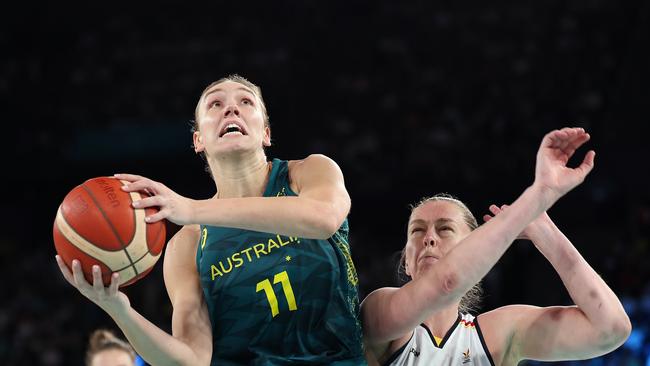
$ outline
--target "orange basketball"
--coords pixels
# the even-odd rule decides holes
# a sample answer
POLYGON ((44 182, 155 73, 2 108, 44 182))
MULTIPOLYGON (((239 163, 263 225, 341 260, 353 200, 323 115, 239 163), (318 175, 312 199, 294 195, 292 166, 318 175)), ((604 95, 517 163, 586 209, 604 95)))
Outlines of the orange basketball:
POLYGON ((92 284, 92 266, 96 264, 100 266, 105 286, 109 285, 113 271, 119 273, 119 286, 125 286, 133 283, 147 274, 153 267, 159 258, 165 243, 166 236, 164 220, 151 224, 146 224, 143 218, 156 212, 154 208, 134 209, 130 203, 141 198, 144 193, 122 191, 120 187, 125 183, 112 177, 99 177, 91 179, 76 187, 65 197, 57 212, 53 228, 53 234, 56 251, 70 268, 73 258, 80 261, 86 280, 92 284))

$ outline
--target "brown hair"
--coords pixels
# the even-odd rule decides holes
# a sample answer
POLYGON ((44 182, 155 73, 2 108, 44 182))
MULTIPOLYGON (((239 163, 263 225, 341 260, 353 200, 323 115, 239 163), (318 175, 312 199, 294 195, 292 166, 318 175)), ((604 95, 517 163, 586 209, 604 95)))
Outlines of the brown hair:
POLYGON ((87 366, 91 366, 94 356, 103 351, 115 349, 123 351, 127 353, 132 361, 135 363, 136 355, 135 351, 129 343, 115 336, 112 331, 105 329, 97 329, 91 334, 89 340, 88 348, 85 361, 87 366))
MULTIPOLYGON (((466 224, 472 231, 478 227, 478 222, 467 206, 457 198, 447 193, 439 193, 432 196, 423 198, 418 202, 409 206, 412 215, 413 211, 417 208, 429 202, 436 201, 446 201, 455 204, 462 212, 463 218, 466 224)), ((480 281, 466 292, 461 299, 458 310, 462 313, 466 313, 478 311, 480 307, 480 303, 483 291, 480 281)), ((398 265, 398 269, 397 273, 400 284, 404 284, 412 279, 405 271, 405 248, 403 248, 401 254, 398 265)))

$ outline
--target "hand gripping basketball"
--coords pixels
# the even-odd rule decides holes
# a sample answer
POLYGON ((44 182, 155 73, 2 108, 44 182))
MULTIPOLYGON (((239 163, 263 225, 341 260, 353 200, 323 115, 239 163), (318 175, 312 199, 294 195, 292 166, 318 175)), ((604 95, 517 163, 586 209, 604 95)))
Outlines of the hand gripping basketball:
POLYGON ((125 183, 111 177, 100 177, 90 179, 76 187, 67 194, 57 211, 53 227, 53 235, 56 251, 66 265, 74 270, 73 261, 77 260, 87 283, 92 283, 94 277, 93 266, 98 266, 105 286, 110 285, 112 272, 119 272, 119 285, 124 286, 134 282, 146 275, 153 267, 159 258, 166 240, 165 226, 163 221, 152 224, 145 223, 145 215, 156 213, 154 208, 140 209, 131 207, 133 201, 139 200, 143 195, 139 192, 123 192, 120 187, 125 183))
POLYGON ((146 208, 157 207, 159 211, 154 214, 149 215, 144 219, 149 223, 154 223, 164 219, 171 221, 179 225, 193 224, 192 220, 194 216, 193 206, 194 200, 189 199, 178 194, 163 184, 142 176, 130 174, 115 174, 115 178, 128 182, 121 189, 126 192, 134 192, 143 191, 149 193, 150 197, 145 198, 133 202, 133 208, 146 208))

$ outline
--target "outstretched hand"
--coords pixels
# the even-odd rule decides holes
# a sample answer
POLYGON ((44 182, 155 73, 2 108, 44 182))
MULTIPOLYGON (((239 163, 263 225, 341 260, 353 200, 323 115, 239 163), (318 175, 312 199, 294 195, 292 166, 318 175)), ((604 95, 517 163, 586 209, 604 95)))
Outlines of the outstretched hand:
POLYGON ((133 208, 139 208, 158 207, 159 211, 152 215, 144 217, 146 222, 151 223, 166 219, 180 225, 192 224, 193 215, 192 200, 178 194, 163 184, 142 176, 130 174, 114 174, 115 178, 130 182, 121 188, 127 192, 135 192, 142 191, 147 193, 151 196, 133 202, 133 208))
POLYGON ((593 168, 594 164, 595 152, 592 150, 588 151, 580 165, 575 168, 568 167, 567 164, 570 159, 578 148, 590 139, 590 135, 582 128, 564 128, 560 130, 555 130, 545 135, 538 151, 535 176, 535 183, 545 190, 549 190, 554 193, 553 199, 557 199, 562 196, 581 183, 593 168))

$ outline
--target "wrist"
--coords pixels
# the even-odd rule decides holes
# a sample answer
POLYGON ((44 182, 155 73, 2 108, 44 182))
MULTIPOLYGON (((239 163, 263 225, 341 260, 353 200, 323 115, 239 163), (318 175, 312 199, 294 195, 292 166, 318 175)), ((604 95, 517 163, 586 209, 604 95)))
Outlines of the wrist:
POLYGON ((543 212, 525 229, 524 234, 531 240, 535 241, 539 241, 551 238, 552 235, 557 228, 555 226, 546 212, 543 212))
POLYGON ((120 319, 126 316, 130 308, 130 304, 127 299, 126 302, 118 300, 117 301, 113 301, 109 303, 98 304, 105 312, 115 320, 120 319))
POLYGON ((529 189, 541 205, 544 212, 548 210, 559 198, 559 196, 555 190, 543 184, 539 183, 535 181, 529 188, 529 189))
POLYGON ((188 217, 188 221, 187 224, 199 224, 199 220, 198 222, 199 216, 198 212, 200 209, 200 202, 202 201, 192 199, 188 199, 188 204, 189 212, 187 213, 188 217))

